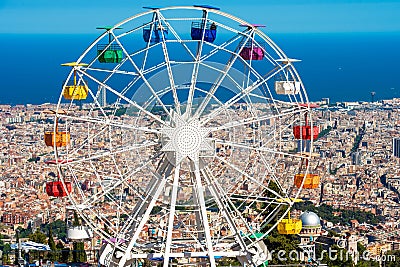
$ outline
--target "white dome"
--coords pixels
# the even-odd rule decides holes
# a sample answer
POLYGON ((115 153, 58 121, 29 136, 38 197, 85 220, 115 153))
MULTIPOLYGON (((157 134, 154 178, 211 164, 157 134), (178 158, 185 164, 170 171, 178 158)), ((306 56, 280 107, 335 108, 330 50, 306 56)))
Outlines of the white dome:
POLYGON ((321 225, 319 216, 313 212, 307 211, 306 211, 302 213, 300 217, 303 226, 314 227, 319 226, 321 225))

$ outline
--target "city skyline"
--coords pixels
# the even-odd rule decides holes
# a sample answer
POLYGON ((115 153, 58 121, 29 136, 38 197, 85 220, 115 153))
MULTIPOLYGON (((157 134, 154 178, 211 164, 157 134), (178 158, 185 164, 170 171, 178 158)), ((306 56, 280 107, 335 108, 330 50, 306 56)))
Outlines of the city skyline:
MULTIPOLYGON (((124 19, 144 11, 143 6, 165 7, 164 1, 95 1, 5 0, 0 3, 0 33, 6 50, 2 75, 7 78, 0 88, 5 92, 0 102, 0 219, 0 242, 13 242, 13 237, 27 237, 36 242, 33 236, 43 231, 47 234, 50 254, 32 255, 31 259, 97 264, 101 266, 131 266, 138 263, 167 266, 174 262, 199 266, 264 266, 290 262, 280 259, 279 254, 302 250, 294 262, 332 263, 329 253, 337 247, 354 256, 334 265, 373 263, 368 259, 358 257, 363 250, 371 254, 376 263, 388 251, 399 250, 393 260, 400 261, 400 141, 397 136, 400 128, 400 85, 397 79, 397 45, 400 41, 400 22, 397 18, 399 1, 346 0, 308 1, 213 1, 225 14, 206 7, 164 9, 137 19, 124 19), (72 257, 52 254, 64 246, 73 251, 72 257), (86 251, 99 250, 90 257, 78 257, 86 251), (338 103, 336 107, 328 106, 332 93, 338 103), (261 33, 253 24, 267 24, 261 33), (104 27, 119 23, 118 31, 104 27), (54 222, 62 226, 54 233, 54 222), (359 96, 365 101, 349 102, 359 96), (321 257, 328 250, 330 259, 321 257)), ((28 253, 14 255, 15 263, 24 264, 30 262, 28 253)), ((170 6, 189 5, 186 1, 172 0, 170 6)), ((5 255, 4 262, 11 264, 5 248, 0 248, 5 255)))

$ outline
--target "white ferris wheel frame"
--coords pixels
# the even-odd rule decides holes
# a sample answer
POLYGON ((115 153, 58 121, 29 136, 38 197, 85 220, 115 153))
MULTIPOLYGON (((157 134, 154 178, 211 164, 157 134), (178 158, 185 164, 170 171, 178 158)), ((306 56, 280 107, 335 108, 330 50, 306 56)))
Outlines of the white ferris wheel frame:
MULTIPOLYGON (((206 132, 203 127, 209 122, 244 99, 252 107, 251 97, 263 98, 253 93, 283 70, 288 69, 301 85, 301 94, 288 96, 293 105, 281 113, 259 116, 251 111, 251 117, 210 128, 207 131, 212 133, 263 121, 310 113, 310 106, 299 106, 298 103, 309 103, 303 84, 296 70, 282 50, 265 34, 256 26, 222 11, 200 7, 181 6, 155 9, 136 15, 122 21, 100 36, 77 58, 77 63, 82 62, 90 51, 109 34, 122 49, 125 58, 111 70, 92 67, 99 57, 95 57, 87 66, 78 66, 74 67, 80 81, 85 84, 84 78, 97 84, 118 97, 118 101, 124 101, 158 123, 161 128, 154 128, 129 124, 110 120, 105 109, 99 104, 97 93, 89 88, 89 95, 103 117, 77 116, 64 110, 72 109, 73 101, 66 105, 61 94, 58 102, 56 118, 67 122, 66 128, 75 121, 107 127, 93 135, 89 135, 88 139, 94 140, 97 136, 114 127, 162 136, 171 127, 171 123, 148 110, 148 106, 139 104, 125 95, 136 81, 141 79, 150 91, 152 99, 147 103, 157 102, 173 123, 173 130, 182 131, 183 128, 195 135, 199 132, 206 132), (217 22, 217 26, 231 32, 235 37, 220 44, 206 43, 213 49, 209 53, 202 55, 205 40, 195 41, 183 39, 169 22, 176 20, 196 20, 200 18, 165 18, 162 13, 173 10, 195 10, 205 12, 204 21, 208 20, 210 13, 249 27, 247 33, 217 22), (239 53, 229 50, 228 46, 239 38, 246 38, 259 45, 253 35, 258 35, 276 54, 275 58, 265 50, 265 60, 276 66, 271 72, 261 75, 253 66, 251 60, 242 62, 248 70, 246 86, 236 84, 240 92, 225 102, 219 100, 214 94, 225 78, 235 81, 229 73, 233 65, 240 57, 239 53), (127 51, 120 39, 133 32, 138 32, 148 25, 144 24, 121 34, 116 34, 115 30, 134 20, 149 15, 154 15, 160 24, 165 23, 175 38, 168 41, 163 34, 160 42, 152 45, 149 40, 146 47, 133 53, 127 51), (193 115, 192 110, 195 91, 201 91, 196 85, 199 69, 207 59, 220 51, 232 53, 233 59, 220 74, 220 78, 209 91, 202 90, 206 97, 193 115), (182 113, 178 95, 178 87, 175 83, 172 64, 185 64, 185 62, 171 62, 167 42, 177 42, 191 55, 193 68, 186 106, 186 115, 182 113), (156 73, 160 70, 168 72, 169 84, 163 91, 155 91, 146 76, 150 73, 156 73), (112 87, 106 83, 114 74, 132 75, 132 83, 121 90, 112 87), (161 64, 145 69, 146 62, 154 46, 162 46, 164 60, 161 64), (164 94, 172 93, 176 110, 172 111, 161 99, 164 94), (179 117, 184 121, 186 116, 199 119, 197 124, 187 123, 178 129, 175 119, 179 117), (218 103, 219 107, 208 114, 204 115, 205 108, 212 100, 218 103), (88 72, 97 72, 109 73, 106 79, 100 80, 88 72), (193 53, 186 43, 199 42, 197 54, 193 53), (126 62, 130 63, 135 71, 126 71, 119 69, 126 62), (133 58, 138 54, 144 54, 144 59, 141 67, 133 58), (258 79, 251 83, 250 73, 258 79), (285 59, 289 64, 278 64, 285 59)), ((256 266, 250 255, 250 249, 269 234, 279 224, 279 218, 262 236, 250 241, 245 239, 236 228, 235 219, 247 223, 229 197, 223 194, 224 190, 208 167, 201 168, 199 161, 193 160, 193 185, 199 208, 198 213, 204 226, 205 244, 197 238, 199 245, 205 248, 203 252, 185 253, 172 252, 173 231, 181 166, 181 162, 177 160, 171 168, 164 159, 157 173, 153 173, 153 183, 148 186, 150 190, 144 199, 138 201, 133 218, 141 217, 140 221, 130 223, 121 229, 134 228, 128 244, 114 243, 113 255, 119 259, 118 266, 125 266, 131 259, 149 258, 149 253, 135 251, 134 247, 167 181, 160 177, 172 177, 172 188, 167 227, 164 253, 156 253, 152 256, 163 258, 163 266, 169 266, 170 258, 199 257, 207 257, 209 266, 216 266, 215 257, 244 257, 249 264, 256 266), (207 217, 207 201, 204 197, 205 183, 221 211, 227 223, 236 233, 231 245, 238 245, 241 249, 215 251, 207 217)), ((76 164, 85 164, 92 165, 94 160, 105 157, 114 157, 114 155, 156 146, 160 144, 157 140, 152 141, 141 142, 115 150, 112 146, 105 152, 79 158, 77 156, 84 148, 85 142, 79 147, 74 149, 67 147, 63 154, 58 147, 54 147, 56 162, 66 159, 66 163, 57 165, 64 185, 63 171, 69 169, 73 175, 76 164)), ((94 195, 87 201, 80 203, 71 193, 67 196, 83 219, 97 234, 107 237, 107 233, 90 220, 91 217, 102 218, 102 214, 97 214, 93 206, 108 193, 127 182, 133 176, 149 166, 158 155, 155 156, 123 176, 121 170, 117 170, 121 175, 121 179, 112 181, 113 186, 103 190, 102 194, 94 195)), ((300 195, 299 189, 293 197, 288 191, 284 195, 280 195, 250 175, 245 170, 226 159, 214 155, 215 159, 275 196, 274 198, 262 200, 250 194, 245 201, 250 203, 260 201, 267 203, 267 208, 274 204, 273 214, 277 215, 281 208, 285 209, 281 215, 281 219, 286 216, 294 202, 300 195)), ((268 165, 269 160, 264 154, 308 160, 312 158, 313 141, 311 137, 309 153, 299 155, 282 151, 277 151, 264 146, 256 147, 235 142, 213 138, 215 144, 225 145, 240 149, 245 149, 260 154, 260 160, 274 176, 273 166, 268 165)), ((198 158, 198 153, 205 150, 200 143, 207 141, 199 134, 196 138, 201 139, 194 152, 186 153, 183 157, 198 158)), ((177 138, 177 143, 169 152, 179 153, 180 142, 187 146, 189 140, 177 138)), ((280 106, 288 103, 272 98, 273 107, 279 110, 280 106)), ((294 125, 281 126, 273 135, 280 135, 294 125)), ((277 176, 270 179, 280 186, 277 176)), ((124 212, 130 212, 122 207, 117 216, 124 212)), ((264 224, 270 223, 275 216, 271 216, 264 224)), ((73 176, 74 181, 79 184, 79 177, 73 176)), ((72 70, 66 80, 72 79, 72 70)), ((264 96, 266 101, 271 101, 271 98, 264 96)), ((267 85, 268 94, 273 94, 267 85)), ((309 165, 304 172, 309 173, 309 165)), ((312 116, 309 123, 313 125, 312 116)), ((154 21, 150 23, 153 27, 154 21)))

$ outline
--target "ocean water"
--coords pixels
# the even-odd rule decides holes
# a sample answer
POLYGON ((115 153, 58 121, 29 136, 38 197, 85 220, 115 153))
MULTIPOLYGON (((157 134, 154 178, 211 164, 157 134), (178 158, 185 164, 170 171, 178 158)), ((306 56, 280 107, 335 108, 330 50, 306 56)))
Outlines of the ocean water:
MULTIPOLYGON (((315 101, 328 96, 332 102, 341 101, 371 101, 371 91, 376 92, 375 100, 400 97, 400 70, 398 66, 400 59, 400 33, 331 33, 327 34, 271 34, 270 36, 289 57, 303 60, 296 67, 306 87, 310 100, 315 101)), ((63 81, 67 75, 70 69, 60 66, 61 63, 75 61, 97 36, 93 35, 58 35, 2 34, 0 38, 1 55, 2 63, 0 69, 1 80, 0 87, 0 104, 24 104, 28 103, 39 104, 47 102, 57 103, 63 81)))

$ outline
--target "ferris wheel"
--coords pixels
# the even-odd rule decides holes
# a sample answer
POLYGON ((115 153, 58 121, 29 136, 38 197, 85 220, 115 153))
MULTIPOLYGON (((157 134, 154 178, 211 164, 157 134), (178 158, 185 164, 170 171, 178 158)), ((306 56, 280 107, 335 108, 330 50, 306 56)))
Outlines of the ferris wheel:
POLYGON ((53 146, 61 184, 69 186, 68 198, 86 225, 105 241, 100 253, 100 263, 109 266, 126 266, 144 259, 161 262, 163 266, 216 266, 221 258, 234 258, 242 264, 258 267, 268 260, 267 249, 262 241, 286 216, 305 184, 315 180, 309 170, 313 144, 319 130, 313 123, 310 105, 303 85, 294 65, 298 61, 290 58, 262 31, 263 26, 250 23, 209 6, 147 8, 146 12, 131 17, 113 26, 100 28, 105 32, 91 44, 75 62, 63 64, 71 68, 58 101, 54 131, 48 133, 49 145, 53 146))

